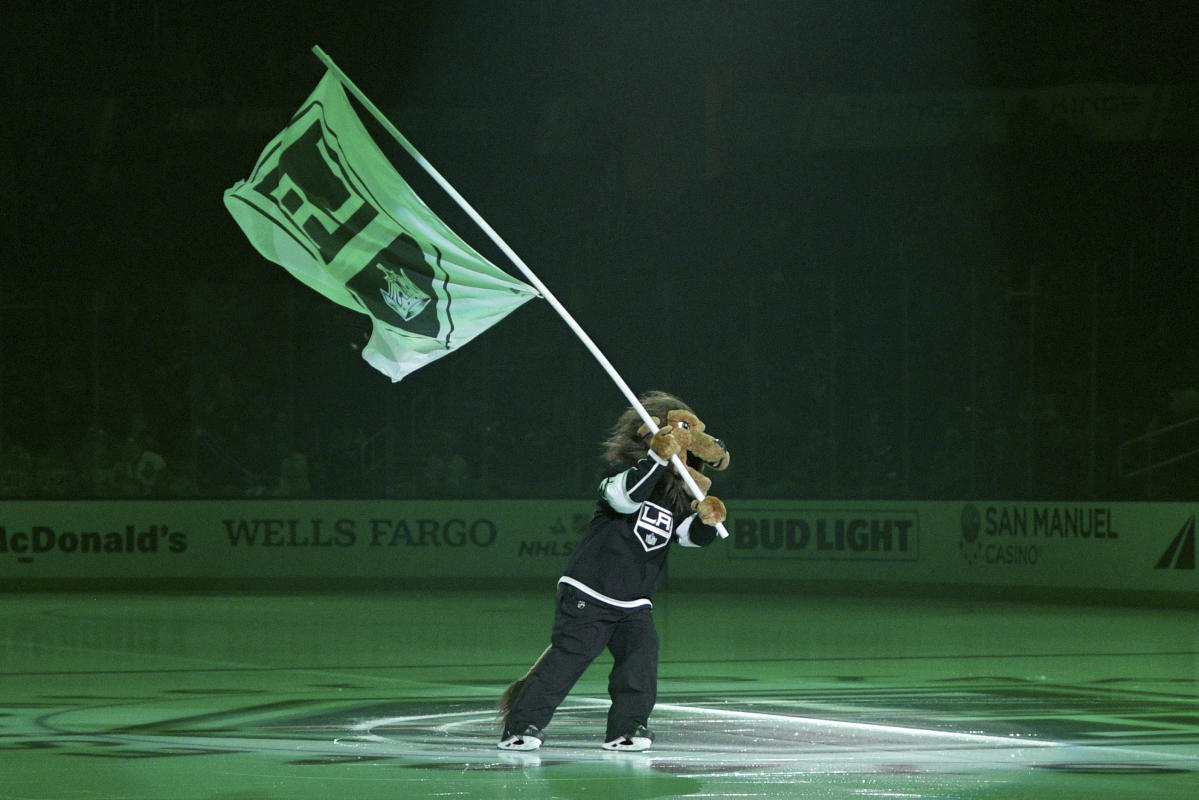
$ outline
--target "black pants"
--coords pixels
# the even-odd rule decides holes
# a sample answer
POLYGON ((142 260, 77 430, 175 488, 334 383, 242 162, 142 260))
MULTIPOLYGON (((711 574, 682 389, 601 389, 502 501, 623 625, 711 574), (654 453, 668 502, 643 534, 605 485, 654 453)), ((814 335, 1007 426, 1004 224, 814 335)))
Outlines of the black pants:
POLYGON ((612 703, 608 714, 605 741, 610 741, 632 730, 638 725, 646 725, 656 701, 657 668, 659 644, 650 607, 627 610, 606 606, 568 586, 559 586, 550 647, 530 672, 505 722, 505 735, 522 730, 529 724, 545 730, 557 708, 592 661, 607 647, 615 658, 607 687, 612 703))

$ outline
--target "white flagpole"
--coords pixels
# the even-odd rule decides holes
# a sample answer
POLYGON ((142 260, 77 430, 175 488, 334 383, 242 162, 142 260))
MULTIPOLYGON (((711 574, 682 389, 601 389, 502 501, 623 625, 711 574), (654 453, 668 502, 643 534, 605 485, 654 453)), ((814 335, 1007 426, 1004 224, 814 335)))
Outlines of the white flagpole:
MULTIPOLYGON (((409 154, 457 203, 515 265, 573 331, 612 379, 651 431, 656 429, 653 419, 627 384, 589 336, 553 294, 499 235, 437 170, 420 153, 345 74, 319 46, 313 46, 313 53, 400 144, 409 154)), ((689 473, 679 456, 675 455, 672 459, 673 466, 696 500, 704 500, 704 494, 689 473)), ((722 538, 728 538, 728 530, 719 522, 716 529, 722 538)))

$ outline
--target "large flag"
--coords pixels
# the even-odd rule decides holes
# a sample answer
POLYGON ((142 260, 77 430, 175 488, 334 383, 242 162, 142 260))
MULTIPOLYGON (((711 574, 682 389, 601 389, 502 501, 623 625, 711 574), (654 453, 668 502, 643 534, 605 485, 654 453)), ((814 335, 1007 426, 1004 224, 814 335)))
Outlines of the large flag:
POLYGON ((508 275, 476 252, 444 224, 413 191, 368 134, 337 77, 330 70, 287 126, 264 150, 250 176, 224 192, 224 204, 259 252, 329 299, 372 317, 372 333, 362 357, 394 382, 465 343, 538 294, 534 288, 508 275))

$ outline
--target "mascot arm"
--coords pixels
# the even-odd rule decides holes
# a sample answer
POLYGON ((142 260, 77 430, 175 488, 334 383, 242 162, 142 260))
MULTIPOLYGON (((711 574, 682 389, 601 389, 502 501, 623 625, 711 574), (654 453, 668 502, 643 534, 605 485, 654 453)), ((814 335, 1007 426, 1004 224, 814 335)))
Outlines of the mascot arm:
POLYGON ((648 498, 661 479, 669 473, 668 463, 647 455, 626 470, 605 478, 600 485, 600 495, 617 513, 628 514, 635 513, 643 501, 648 498))
POLYGON ((718 538, 718 532, 715 527, 703 523, 698 514, 691 514, 676 527, 674 534, 682 547, 706 547, 718 538))

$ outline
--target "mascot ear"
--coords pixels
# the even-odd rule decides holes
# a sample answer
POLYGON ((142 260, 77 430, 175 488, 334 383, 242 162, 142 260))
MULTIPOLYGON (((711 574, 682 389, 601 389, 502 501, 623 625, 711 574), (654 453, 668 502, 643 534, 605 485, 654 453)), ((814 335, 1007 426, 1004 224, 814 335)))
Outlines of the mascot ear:
MULTIPOLYGON (((638 429, 637 433, 639 438, 644 438, 652 433, 646 424, 643 423, 638 429)), ((660 428, 660 418, 656 416, 651 415, 651 419, 653 420, 655 426, 654 433, 660 428)))

